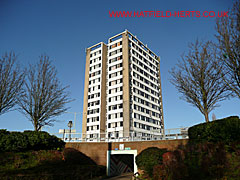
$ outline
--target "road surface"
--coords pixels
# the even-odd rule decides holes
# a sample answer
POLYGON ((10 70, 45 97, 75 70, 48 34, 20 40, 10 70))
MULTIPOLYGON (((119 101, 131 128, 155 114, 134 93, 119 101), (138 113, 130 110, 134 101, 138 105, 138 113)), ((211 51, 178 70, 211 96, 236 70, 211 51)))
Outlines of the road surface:
POLYGON ((131 180, 133 175, 133 173, 127 173, 125 174, 121 174, 123 175, 112 177, 105 180, 131 180))

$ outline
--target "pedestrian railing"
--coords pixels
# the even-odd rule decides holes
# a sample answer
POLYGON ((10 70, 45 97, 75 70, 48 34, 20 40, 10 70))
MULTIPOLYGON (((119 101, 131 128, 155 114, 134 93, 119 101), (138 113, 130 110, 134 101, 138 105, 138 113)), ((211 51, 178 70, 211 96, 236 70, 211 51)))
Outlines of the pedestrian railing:
POLYGON ((70 133, 69 132, 57 133, 51 133, 54 135, 62 139, 63 141, 68 142, 117 142, 136 141, 147 141, 164 140, 183 139, 188 139, 188 131, 187 133, 188 128, 186 127, 184 128, 165 129, 162 133, 153 133, 147 136, 142 136, 137 133, 133 132, 129 132, 127 136, 126 135, 121 137, 119 136, 109 136, 109 134, 105 133, 100 133, 92 135, 91 135, 87 133, 78 133, 74 132, 70 133))

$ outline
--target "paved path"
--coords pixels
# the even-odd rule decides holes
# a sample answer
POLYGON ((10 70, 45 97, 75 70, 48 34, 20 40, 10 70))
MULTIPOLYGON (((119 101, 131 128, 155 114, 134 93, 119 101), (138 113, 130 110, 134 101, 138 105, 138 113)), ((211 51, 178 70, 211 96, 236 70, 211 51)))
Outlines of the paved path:
POLYGON ((123 174, 119 176, 112 177, 108 179, 105 180, 131 180, 133 175, 133 173, 126 173, 124 174, 123 174))

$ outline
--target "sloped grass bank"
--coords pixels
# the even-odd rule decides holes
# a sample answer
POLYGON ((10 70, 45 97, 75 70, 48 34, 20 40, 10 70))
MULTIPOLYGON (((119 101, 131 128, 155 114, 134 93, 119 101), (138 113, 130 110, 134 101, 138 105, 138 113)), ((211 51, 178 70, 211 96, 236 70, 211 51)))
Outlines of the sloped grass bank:
POLYGON ((38 151, 18 152, 6 152, 0 153, 0 179, 7 179, 5 180, 14 179, 39 179, 43 180, 68 179, 84 180, 89 179, 101 179, 101 177, 105 175, 106 170, 104 166, 99 166, 91 159, 82 153, 74 149, 66 148, 62 152, 54 150, 42 150, 38 151))

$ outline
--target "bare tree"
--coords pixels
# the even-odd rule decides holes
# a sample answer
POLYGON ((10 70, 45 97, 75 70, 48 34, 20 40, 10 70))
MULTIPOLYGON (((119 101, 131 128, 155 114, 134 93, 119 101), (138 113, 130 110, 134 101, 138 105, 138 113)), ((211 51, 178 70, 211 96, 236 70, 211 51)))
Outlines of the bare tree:
POLYGON ((24 80, 24 73, 16 63, 17 58, 14 52, 7 53, 7 51, 0 59, 0 115, 1 115, 13 109, 13 108, 17 103, 17 97, 20 96, 21 92, 21 88, 23 84, 24 80))
POLYGON ((54 66, 52 66, 48 56, 44 56, 42 55, 39 62, 35 65, 30 65, 27 71, 26 80, 24 84, 24 93, 20 96, 19 100, 20 112, 26 115, 27 118, 31 121, 34 126, 35 131, 39 131, 43 126, 52 126, 54 121, 57 121, 53 118, 65 112, 68 108, 64 106, 71 101, 73 101, 69 98, 69 94, 70 93, 66 92, 67 87, 62 87, 57 77, 57 73, 54 66))
POLYGON ((218 67, 219 67, 223 66, 222 71, 222 77, 224 81, 232 91, 234 95, 240 98, 240 4, 239 0, 234 3, 233 7, 229 12, 229 17, 222 17, 217 19, 216 25, 218 44, 217 44, 219 51, 219 60, 218 67))
POLYGON ((216 59, 216 51, 214 47, 211 42, 200 42, 197 40, 194 44, 190 44, 188 54, 181 57, 182 61, 177 63, 177 68, 172 68, 170 72, 171 76, 171 83, 175 86, 182 96, 181 95, 181 100, 182 99, 196 107, 197 107, 204 116, 206 122, 209 122, 209 114, 214 108, 218 106, 218 102, 223 100, 227 98, 229 93, 228 94, 226 86, 221 80, 221 76, 219 72, 221 69, 217 71, 215 67, 216 59))

